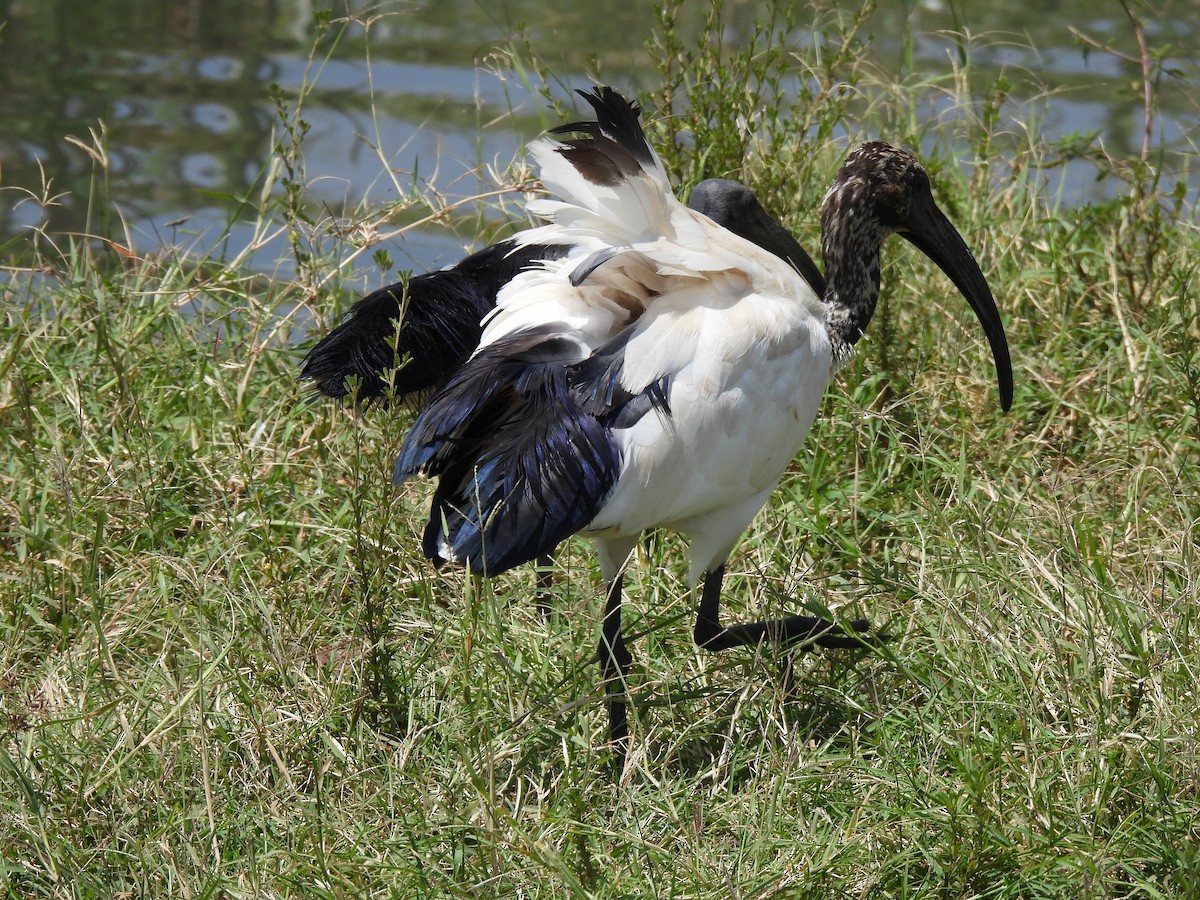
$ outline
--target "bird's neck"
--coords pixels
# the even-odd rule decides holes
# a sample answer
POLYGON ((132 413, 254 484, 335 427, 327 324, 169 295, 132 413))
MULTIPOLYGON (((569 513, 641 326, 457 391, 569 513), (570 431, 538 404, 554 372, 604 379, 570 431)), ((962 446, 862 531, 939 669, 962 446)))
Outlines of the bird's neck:
POLYGON ((827 326, 837 361, 844 362, 852 355, 854 347, 864 332, 874 313, 880 288, 880 256, 881 236, 873 233, 874 229, 861 229, 857 234, 843 223, 841 227, 823 229, 823 253, 827 284, 823 298, 827 326))

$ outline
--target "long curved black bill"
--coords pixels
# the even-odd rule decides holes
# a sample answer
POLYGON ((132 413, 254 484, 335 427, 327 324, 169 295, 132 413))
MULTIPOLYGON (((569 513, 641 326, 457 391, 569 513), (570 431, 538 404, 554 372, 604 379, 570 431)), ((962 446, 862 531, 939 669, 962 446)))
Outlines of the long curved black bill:
POLYGON ((997 371, 1001 406, 1006 411, 1010 408, 1013 395, 1013 376, 1007 338, 991 291, 973 255, 958 231, 930 198, 914 198, 906 230, 898 232, 929 257, 952 281, 971 306, 986 333, 997 371))

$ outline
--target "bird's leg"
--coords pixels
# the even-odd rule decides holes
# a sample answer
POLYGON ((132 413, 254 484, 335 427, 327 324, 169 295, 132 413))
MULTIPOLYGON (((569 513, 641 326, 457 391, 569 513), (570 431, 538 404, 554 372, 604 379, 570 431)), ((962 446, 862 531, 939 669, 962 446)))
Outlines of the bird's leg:
POLYGON ((621 630, 621 613, 623 573, 619 573, 607 586, 605 609, 598 655, 607 693, 610 724, 609 735, 610 741, 620 754, 624 755, 628 742, 627 703, 625 685, 631 662, 631 655, 625 646, 621 630))
POLYGON ((535 561, 536 571, 536 586, 535 601, 537 608, 545 619, 549 619, 552 612, 552 608, 549 597, 549 592, 553 584, 553 574, 551 570, 554 560, 552 553, 539 555, 535 561))
POLYGON ((856 648, 872 642, 870 635, 856 636, 869 631, 869 624, 864 620, 857 620, 849 624, 857 634, 848 634, 838 625, 828 620, 810 616, 791 616, 780 619, 725 626, 720 625, 719 605, 724 569, 723 565, 706 574, 694 634, 695 642, 703 649, 717 651, 739 646, 754 646, 765 640, 781 643, 808 641, 818 646, 829 648, 856 648))

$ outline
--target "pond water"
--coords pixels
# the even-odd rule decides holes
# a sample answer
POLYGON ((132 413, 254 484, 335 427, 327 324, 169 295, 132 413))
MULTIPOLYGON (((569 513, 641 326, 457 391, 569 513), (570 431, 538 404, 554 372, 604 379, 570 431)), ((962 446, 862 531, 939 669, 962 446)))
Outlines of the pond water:
MULTIPOLYGON (((277 83, 290 98, 314 79, 303 114, 311 126, 303 144, 310 201, 335 212, 394 199, 414 171, 450 194, 470 194, 480 185, 462 177, 482 162, 508 163, 545 125, 539 100, 528 95, 503 62, 503 48, 527 39, 564 85, 586 86, 594 63, 618 87, 650 86, 655 75, 645 44, 657 21, 653 4, 615 0, 550 5, 532 0, 437 0, 373 5, 344 35, 319 72, 309 66, 314 0, 0 0, 0 266, 21 255, 24 237, 37 225, 54 234, 103 233, 118 239, 127 232, 139 251, 173 243, 200 253, 235 254, 252 238, 239 198, 256 196, 280 130, 269 86, 277 83), (102 128, 107 164, 102 186, 120 215, 106 219, 94 194, 97 166, 84 148, 102 128)), ((899 36, 916 31, 911 71, 928 74, 946 72, 954 45, 946 30, 995 36, 973 61, 988 73, 1006 72, 1033 99, 1048 85, 1057 93, 1044 103, 1047 134, 1097 133, 1115 153, 1134 153, 1141 144, 1142 110, 1134 89, 1138 67, 1102 51, 1085 52, 1073 29, 1132 54, 1136 49, 1125 13, 1116 0, 1009 0, 927 0, 883 5, 870 24, 877 63, 900 66, 906 50, 899 36)), ((1140 6, 1154 47, 1165 47, 1175 74, 1161 83, 1155 143, 1180 150, 1190 149, 1200 94, 1200 2, 1187 0, 1140 6)), ((470 237, 431 227, 412 231, 386 246, 397 265, 419 269, 457 260, 470 237)), ((1084 163, 1059 185, 1063 203, 1079 203, 1105 191, 1084 163)), ((728 42, 736 41, 763 4, 727 0, 728 42)), ((287 270, 286 242, 278 240, 259 249, 252 263, 262 271, 287 270)), ((684 26, 700 33, 707 3, 684 4, 684 26)))

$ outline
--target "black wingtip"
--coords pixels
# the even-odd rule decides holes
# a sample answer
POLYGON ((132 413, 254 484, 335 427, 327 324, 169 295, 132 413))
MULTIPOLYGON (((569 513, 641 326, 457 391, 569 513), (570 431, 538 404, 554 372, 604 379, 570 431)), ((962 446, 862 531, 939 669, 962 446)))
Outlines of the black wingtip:
POLYGON ((618 119, 637 122, 640 118, 642 111, 641 105, 635 100, 630 100, 608 85, 601 85, 591 89, 577 89, 576 93, 592 106, 598 118, 618 119))
POLYGON ((303 360, 300 379, 314 387, 313 400, 322 396, 339 399, 353 395, 358 404, 367 405, 386 398, 389 384, 380 373, 395 366, 396 323, 402 316, 404 285, 397 283, 376 291, 358 301, 341 323, 310 348, 303 360), (349 385, 353 382, 357 385, 353 391, 349 385))
POLYGON ((611 87, 602 85, 591 89, 580 89, 575 92, 594 109, 596 121, 568 123, 551 129, 550 134, 585 133, 595 138, 602 136, 609 138, 628 152, 643 166, 653 165, 654 155, 641 126, 642 107, 635 101, 628 99, 611 87))

